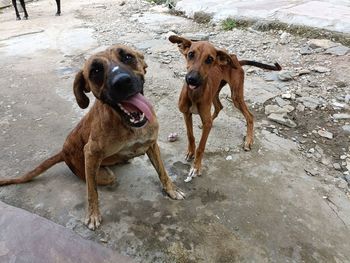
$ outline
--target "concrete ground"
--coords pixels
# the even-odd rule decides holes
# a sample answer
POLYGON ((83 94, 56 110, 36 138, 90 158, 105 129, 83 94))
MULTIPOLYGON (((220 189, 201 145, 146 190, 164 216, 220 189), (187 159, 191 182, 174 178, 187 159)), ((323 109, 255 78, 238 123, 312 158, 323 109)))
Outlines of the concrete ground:
POLYGON ((176 5, 176 10, 182 11, 188 16, 193 17, 196 12, 204 12, 211 15, 215 21, 226 19, 224 18, 244 19, 256 21, 280 22, 285 23, 290 26, 302 26, 313 27, 338 32, 350 34, 350 2, 346 0, 321 0, 317 1, 311 0, 295 0, 291 1, 259 0, 244 1, 240 0, 227 1, 223 0, 180 0, 176 5))
MULTIPOLYGON (((27 21, 15 21, 13 9, 6 9, 1 13, 0 52, 0 88, 1 166, 0 177, 10 177, 22 174, 59 150, 66 136, 85 112, 79 109, 72 94, 72 83, 75 73, 90 54, 113 43, 129 44, 144 52, 149 66, 146 81, 145 94, 153 102, 161 125, 159 141, 164 162, 172 178, 188 195, 185 201, 172 201, 162 192, 156 173, 146 157, 137 158, 129 164, 113 167, 118 183, 112 186, 99 188, 100 207, 103 218, 102 226, 93 233, 82 224, 86 205, 86 185, 74 176, 64 164, 59 164, 28 184, 0 187, 0 200, 10 205, 22 208, 72 230, 85 239, 93 241, 124 255, 128 255, 139 262, 350 262, 350 205, 347 185, 342 189, 305 171, 317 170, 324 178, 338 177, 339 172, 302 155, 295 141, 277 135, 263 128, 267 121, 264 115, 256 118, 255 144, 251 152, 244 152, 241 147, 245 131, 244 118, 223 98, 225 108, 215 123, 209 139, 204 160, 203 176, 187 184, 183 181, 191 165, 183 160, 186 143, 184 125, 176 103, 183 80, 184 63, 176 48, 165 39, 169 30, 181 34, 215 30, 206 25, 199 25, 190 20, 160 12, 158 7, 152 7, 147 2, 137 1, 87 0, 83 2, 74 0, 64 3, 62 17, 54 17, 55 1, 48 0, 28 4, 32 18, 27 21), (166 141, 169 132, 178 132, 179 140, 173 144, 166 141)), ((246 95, 250 105, 256 105, 281 94, 279 86, 265 80, 259 75, 249 75, 246 81, 246 95)), ((273 34, 239 30, 232 33, 215 32, 225 40, 234 38, 234 33, 249 36, 253 42, 277 42, 273 34)), ((4 245, 12 236, 8 230, 0 239, 0 261, 9 259, 8 250, 4 245)), ((283 63, 289 64, 286 58, 293 55, 278 46, 265 59, 284 58, 283 63)), ((334 61, 340 68, 349 66, 348 55, 334 61)), ((195 133, 198 141, 201 130, 196 127, 200 123, 196 117, 195 133)), ((1 209, 0 222, 8 215, 7 209, 1 209)), ((29 231, 26 225, 20 224, 18 230, 29 231)), ((343 141, 343 148, 349 147, 348 141, 343 141)), ((320 54, 316 54, 318 60, 323 61, 320 54)))

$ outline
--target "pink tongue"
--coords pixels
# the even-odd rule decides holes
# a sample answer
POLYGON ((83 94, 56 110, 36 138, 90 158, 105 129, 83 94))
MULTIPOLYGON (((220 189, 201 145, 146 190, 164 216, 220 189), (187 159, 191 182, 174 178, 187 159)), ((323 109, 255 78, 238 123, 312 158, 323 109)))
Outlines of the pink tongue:
POLYGON ((151 104, 147 101, 145 97, 139 93, 137 93, 137 94, 124 101, 122 101, 130 104, 137 108, 144 113, 147 119, 151 122, 153 118, 152 108, 151 104))
POLYGON ((195 90, 196 86, 190 85, 189 84, 189 88, 193 90, 194 88, 195 90))

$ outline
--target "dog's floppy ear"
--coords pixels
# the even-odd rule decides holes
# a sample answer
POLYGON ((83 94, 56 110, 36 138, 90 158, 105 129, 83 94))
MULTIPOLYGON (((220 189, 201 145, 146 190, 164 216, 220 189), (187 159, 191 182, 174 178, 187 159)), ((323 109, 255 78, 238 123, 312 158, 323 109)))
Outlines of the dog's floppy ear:
POLYGON ((192 44, 191 40, 174 35, 171 35, 169 38, 169 40, 170 42, 178 44, 179 49, 182 54, 186 56, 188 51, 188 50, 192 44))
POLYGON ((78 104, 80 108, 84 109, 88 107, 89 103, 89 98, 84 94, 90 91, 87 84, 83 74, 83 72, 81 69, 76 75, 74 81, 73 88, 74 94, 76 98, 78 104))
POLYGON ((225 50, 219 49, 217 51, 217 61, 220 66, 223 66, 228 65, 234 68, 237 68, 232 58, 225 50))

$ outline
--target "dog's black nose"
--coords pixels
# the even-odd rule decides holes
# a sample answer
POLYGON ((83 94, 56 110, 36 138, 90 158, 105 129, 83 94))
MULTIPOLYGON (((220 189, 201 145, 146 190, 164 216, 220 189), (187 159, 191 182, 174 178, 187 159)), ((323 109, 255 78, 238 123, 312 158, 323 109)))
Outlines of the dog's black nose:
POLYGON ((121 73, 114 76, 111 81, 111 86, 114 87, 130 87, 131 83, 132 85, 132 80, 130 75, 126 73, 121 73))
POLYGON ((200 86, 201 84, 201 77, 199 73, 194 71, 189 72, 186 76, 185 79, 188 85, 196 86, 200 86))

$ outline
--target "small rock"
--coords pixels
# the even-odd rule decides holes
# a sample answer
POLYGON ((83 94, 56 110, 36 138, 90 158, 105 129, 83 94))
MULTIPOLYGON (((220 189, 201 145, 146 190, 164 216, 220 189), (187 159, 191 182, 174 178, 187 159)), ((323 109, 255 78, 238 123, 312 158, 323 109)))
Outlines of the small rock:
POLYGON ((282 108, 276 105, 269 105, 265 106, 265 114, 268 115, 272 113, 287 113, 287 111, 286 111, 282 108))
POLYGON ((292 94, 290 93, 284 93, 283 95, 282 93, 282 97, 281 95, 282 99, 288 99, 288 100, 292 99, 292 94))
POLYGON ((316 66, 312 68, 313 71, 319 73, 325 73, 330 72, 330 69, 322 66, 316 66))
POLYGON ((342 103, 340 103, 336 101, 331 103, 333 104, 332 105, 334 109, 341 109, 345 108, 345 105, 342 103))
POLYGON ((332 47, 326 50, 325 53, 328 54, 339 56, 342 56, 347 54, 350 50, 350 48, 347 47, 342 45, 337 46, 333 47, 332 47))
POLYGON ((210 35, 205 33, 187 33, 183 35, 185 38, 195 41, 205 41, 209 40, 210 35))
POLYGON ((302 102, 304 106, 311 109, 312 110, 316 109, 321 103, 319 99, 318 98, 308 97, 299 97, 301 98, 297 98, 298 103, 299 102, 302 102))
POLYGON ((303 104, 299 103, 296 108, 297 111, 303 112, 305 110, 305 106, 303 104))
POLYGON ((315 152, 315 149, 313 148, 311 148, 307 151, 312 154, 315 152))
POLYGON ((118 5, 123 6, 127 3, 124 1, 123 1, 118 5))
POLYGON ((337 120, 346 119, 350 119, 350 114, 344 113, 337 113, 339 114, 335 114, 334 113, 333 118, 337 120))
POLYGON ((287 105, 283 107, 282 107, 284 111, 286 111, 288 113, 292 112, 292 110, 293 112, 295 108, 291 105, 287 105))
POLYGON ((169 137, 167 138, 169 142, 173 142, 177 141, 178 137, 178 134, 176 133, 171 133, 167 136, 169 137))
POLYGON ((333 139, 333 135, 332 133, 325 130, 319 130, 318 133, 320 136, 328 139, 333 139))
POLYGON ((228 147, 226 147, 224 148, 225 152, 229 152, 230 150, 230 148, 228 147))
POLYGON ((310 41, 309 39, 308 45, 310 48, 315 49, 321 48, 322 49, 328 49, 337 45, 337 44, 329 40, 325 39, 311 39, 310 41))
POLYGON ((348 187, 348 183, 347 181, 343 179, 339 179, 336 184, 337 187, 341 189, 347 189, 348 187))
POLYGON ((341 155, 340 158, 342 160, 344 160, 348 157, 345 155, 341 155))
POLYGON ((286 32, 283 32, 280 37, 280 44, 284 45, 289 43, 291 40, 291 34, 286 32))
POLYGON ((283 70, 279 72, 278 75, 278 79, 282 81, 288 81, 293 79, 293 75, 290 71, 284 70, 283 70))
POLYGON ((226 157, 226 160, 232 160, 234 158, 230 155, 226 157))
POLYGON ((290 102, 279 97, 276 97, 275 100, 277 104, 281 107, 283 107, 290 104, 290 102))
POLYGON ((305 46, 303 46, 300 50, 300 54, 303 55, 308 55, 313 53, 312 49, 307 45, 305 46))
POLYGON ((339 163, 333 163, 333 165, 334 169, 340 171, 341 169, 341 167, 339 163))
POLYGON ((350 94, 346 94, 348 95, 345 95, 344 102, 345 100, 345 103, 349 104, 350 102, 350 94))
POLYGON ((350 134, 350 125, 346 125, 342 126, 343 131, 348 134, 350 134))
POLYGON ((335 84, 338 88, 342 88, 347 86, 347 83, 343 81, 336 81, 335 84))
POLYGON ((294 121, 290 120, 285 114, 279 114, 273 113, 268 116, 268 119, 291 128, 295 128, 297 125, 294 121))
POLYGON ((311 73, 311 71, 307 69, 302 69, 298 72, 299 76, 309 74, 311 73))

